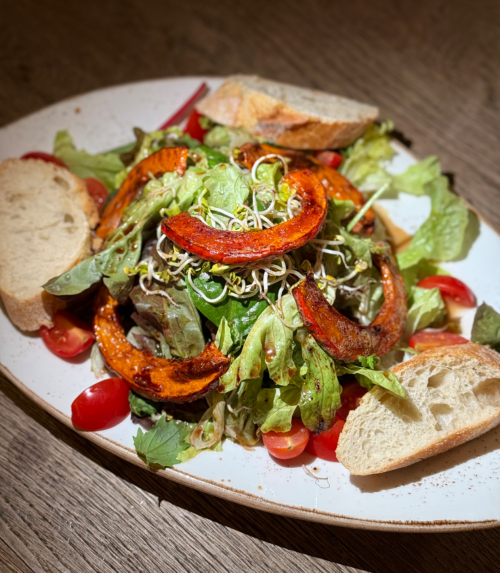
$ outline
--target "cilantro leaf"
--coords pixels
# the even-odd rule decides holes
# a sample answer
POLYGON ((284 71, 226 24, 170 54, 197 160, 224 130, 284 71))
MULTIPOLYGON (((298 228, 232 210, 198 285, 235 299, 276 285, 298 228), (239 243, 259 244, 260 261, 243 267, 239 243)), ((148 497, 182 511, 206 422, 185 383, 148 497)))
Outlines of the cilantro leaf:
POLYGON ((375 355, 371 355, 367 357, 359 356, 358 357, 358 361, 364 368, 368 368, 374 370, 379 363, 380 363, 380 359, 375 355))
POLYGON ((188 448, 189 444, 184 441, 188 430, 185 426, 177 423, 173 420, 167 422, 165 417, 161 417, 151 430, 145 433, 139 427, 137 435, 134 438, 134 443, 138 456, 146 462, 148 466, 154 465, 163 468, 170 467, 180 462, 177 458, 178 454, 188 448))

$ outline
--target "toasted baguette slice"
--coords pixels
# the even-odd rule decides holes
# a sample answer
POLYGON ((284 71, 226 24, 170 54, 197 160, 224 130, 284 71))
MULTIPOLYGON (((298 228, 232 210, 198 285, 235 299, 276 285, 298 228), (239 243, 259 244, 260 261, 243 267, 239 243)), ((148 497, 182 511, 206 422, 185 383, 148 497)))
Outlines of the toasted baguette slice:
POLYGON ((378 108, 349 99, 310 89, 290 85, 260 78, 256 76, 238 75, 230 77, 215 93, 208 96, 197 105, 197 110, 214 121, 227 126, 246 129, 253 135, 282 146, 300 149, 333 149, 345 147, 361 136, 367 126, 378 117, 378 108))
POLYGON ((0 242, 2 246, 0 253, 0 293, 10 318, 17 327, 26 331, 36 330, 42 325, 52 326, 51 317, 55 311, 65 306, 64 302, 45 292, 42 287, 49 279, 66 271, 91 254, 92 229, 96 226, 99 216, 94 203, 87 192, 84 182, 64 168, 38 160, 7 159, 0 166, 0 242))
POLYGON ((481 435, 500 423, 500 354, 487 347, 470 343, 468 344, 433 349, 391 369, 399 378, 408 395, 406 399, 397 398, 381 388, 377 388, 366 394, 358 408, 350 413, 341 435, 336 453, 340 462, 354 475, 376 474, 403 467, 452 448, 481 435))

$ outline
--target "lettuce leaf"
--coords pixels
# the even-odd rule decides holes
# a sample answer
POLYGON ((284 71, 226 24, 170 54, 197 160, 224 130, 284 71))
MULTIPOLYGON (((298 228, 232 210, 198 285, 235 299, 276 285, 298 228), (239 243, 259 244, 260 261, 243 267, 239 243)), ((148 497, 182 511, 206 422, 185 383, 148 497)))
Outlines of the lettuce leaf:
POLYGON ((337 374, 340 376, 347 374, 354 375, 359 383, 370 391, 374 385, 381 386, 396 396, 403 398, 406 398, 406 391, 401 385, 397 376, 391 372, 373 369, 369 367, 357 365, 356 363, 348 364, 343 364, 337 363, 337 374))
POLYGON ((227 405, 225 418, 226 434, 242 445, 247 446, 253 446, 259 441, 260 437, 252 414, 252 410, 256 405, 258 394, 261 389, 263 376, 257 379, 243 381, 238 387, 237 391, 226 397, 227 405))
POLYGON ((391 159, 396 153, 390 143, 390 133, 393 128, 392 122, 385 122, 380 125, 373 124, 369 126, 364 135, 360 138, 345 151, 346 157, 338 170, 355 186, 362 191, 375 191, 385 184, 391 182, 392 176, 385 170, 385 163, 391 159))
POLYGON ((129 403, 131 411, 137 416, 140 417, 152 416, 160 411, 163 405, 161 402, 153 401, 142 397, 131 390, 129 392, 129 403))
MULTIPOLYGON (((276 314, 273 308, 268 307, 258 318, 246 339, 241 352, 238 374, 240 380, 254 379, 260 376, 264 364, 267 368, 271 380, 281 386, 286 386, 291 382, 296 370, 293 358, 293 330, 285 326, 276 314)), ((299 320, 298 310, 292 295, 285 295, 282 299, 283 318, 289 324, 296 324, 299 320)))
POLYGON ((459 197, 449 191, 447 178, 443 176, 435 179, 424 186, 431 199, 431 213, 429 217, 419 229, 413 238, 408 249, 397 256, 400 269, 404 270, 417 264, 423 259, 442 261, 450 261, 460 254, 464 241, 465 233, 468 223, 468 212, 466 207, 459 197))
POLYGON ((147 294, 138 286, 131 290, 130 297, 140 318, 141 322, 133 316, 139 325, 144 321, 163 334, 172 354, 182 358, 194 357, 201 353, 205 346, 205 340, 199 315, 186 288, 184 280, 177 283, 171 283, 161 286, 162 291, 166 292, 170 298, 158 295, 147 294))
POLYGON ((217 347, 221 353, 227 356, 230 350, 233 345, 233 341, 229 325, 226 319, 223 317, 217 330, 216 337, 214 342, 217 347))
POLYGON ((304 332, 298 339, 302 347, 302 355, 307 368, 304 385, 302 386, 299 405, 303 422, 310 431, 319 432, 328 430, 333 424, 336 410, 340 408, 342 388, 338 380, 334 360, 319 346, 311 335, 304 332))
POLYGON ((396 190, 419 196, 427 195, 426 185, 441 175, 441 168, 439 160, 436 156, 429 156, 418 163, 409 167, 403 174, 393 176, 391 187, 396 190))
POLYGON ((285 388, 263 388, 258 394, 256 403, 252 411, 253 421, 259 425, 261 431, 264 433, 271 431, 282 432, 288 432, 291 428, 292 418, 301 397, 301 390, 296 386, 292 385, 285 388))
MULTIPOLYGON (((232 214, 238 206, 244 204, 247 199, 251 189, 240 171, 231 165, 223 164, 219 164, 208 172, 207 176, 203 178, 203 183, 208 192, 205 197, 209 206, 225 210, 232 214)), ((227 222, 228 218, 225 215, 215 212, 214 214, 219 218, 227 222)))
POLYGON ((124 166, 118 154, 109 152, 110 153, 90 154, 83 150, 77 150, 74 145, 72 138, 67 130, 57 132, 54 144, 54 155, 59 158, 65 163, 69 170, 82 178, 91 177, 100 180, 110 192, 115 189, 115 175, 122 170, 124 166))
POLYGON ((443 319, 446 313, 446 308, 440 292, 438 288, 426 289, 413 286, 410 291, 410 295, 408 299, 408 307, 409 307, 403 339, 407 341, 411 335, 417 331, 425 328, 443 319))
POLYGON ((484 303, 477 309, 474 320, 471 338, 472 342, 490 346, 495 350, 500 351, 500 314, 497 312, 490 306, 484 303))

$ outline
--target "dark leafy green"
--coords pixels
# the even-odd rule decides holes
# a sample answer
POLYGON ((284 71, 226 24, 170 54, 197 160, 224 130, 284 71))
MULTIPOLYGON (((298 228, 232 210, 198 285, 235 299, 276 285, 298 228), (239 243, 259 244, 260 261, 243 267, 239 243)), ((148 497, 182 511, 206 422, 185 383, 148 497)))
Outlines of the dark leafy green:
POLYGON ((188 448, 188 444, 185 440, 188 430, 185 424, 178 423, 174 420, 166 421, 165 417, 161 417, 159 421, 154 425, 152 429, 145 433, 139 427, 137 435, 134 438, 134 443, 138 456, 146 462, 148 466, 161 467, 159 468, 171 467, 179 462, 177 457, 179 453, 188 448))
POLYGON ((129 395, 129 402, 131 411, 138 417, 144 417, 153 415, 157 413, 161 410, 162 404, 161 402, 156 402, 142 397, 130 390, 129 395))
POLYGON ((490 346, 496 350, 500 351, 500 314, 497 312, 490 306, 484 303, 477 309, 474 320, 471 338, 472 342, 490 346))

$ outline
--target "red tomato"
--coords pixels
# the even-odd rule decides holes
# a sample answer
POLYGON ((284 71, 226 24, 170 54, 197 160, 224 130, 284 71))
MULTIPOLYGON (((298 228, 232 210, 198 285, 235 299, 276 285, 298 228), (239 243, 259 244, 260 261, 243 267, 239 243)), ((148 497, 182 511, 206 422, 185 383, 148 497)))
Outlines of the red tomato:
POLYGON ((72 421, 75 426, 81 429, 91 431, 97 431, 107 429, 115 426, 128 416, 130 411, 129 402, 129 390, 127 384, 120 378, 111 378, 96 383, 85 390, 74 400, 71 407, 72 413, 72 421))
POLYGON ((319 161, 332 168, 337 169, 341 165, 343 160, 343 156, 339 153, 333 151, 323 150, 321 151, 316 151, 315 156, 319 161))
POLYGON ((105 186, 99 180, 92 178, 85 178, 84 180, 89 194, 93 200, 99 212, 101 211, 108 198, 109 194, 105 186))
POLYGON ((309 432, 300 419, 293 418, 291 429, 287 432, 278 432, 272 431, 262 434, 264 444, 270 454, 279 459, 290 459, 299 456, 305 449, 309 439, 309 432))
POLYGON ((66 167, 63 161, 51 154, 43 152, 37 151, 33 151, 35 152, 30 152, 23 155, 20 159, 39 159, 48 162, 53 163, 62 167, 66 167))
POLYGON ((193 110, 187 122, 184 132, 191 136, 192 138, 196 139, 201 142, 203 142, 204 135, 208 130, 202 128, 199 122, 200 118, 205 117, 194 110, 193 110))
POLYGON ((81 353, 87 349, 92 344, 95 339, 93 332, 85 323, 67 311, 62 310, 55 313, 53 319, 54 325, 51 329, 45 326, 40 326, 40 334, 47 347, 55 354, 61 357, 72 357, 81 353))
POLYGON ((317 435, 311 434, 306 450, 310 454, 322 459, 329 461, 338 462, 336 455, 336 451, 340 435, 346 422, 342 418, 337 417, 338 411, 336 415, 336 420, 330 429, 317 435))
POLYGON ((438 288, 443 298, 450 300, 465 307, 471 308, 476 305, 476 300, 472 291, 461 281, 450 276, 441 275, 427 277, 420 281, 417 286, 426 289, 438 288))
POLYGON ((450 332, 432 331, 421 330, 411 336, 409 342, 410 347, 419 352, 433 348, 469 343, 469 341, 461 336, 450 332))
POLYGON ((367 389, 363 387, 357 382, 353 382, 343 386, 341 397, 341 407, 337 410, 336 415, 340 417, 341 419, 346 420, 350 411, 355 409, 359 406, 361 399, 367 391, 367 389))

